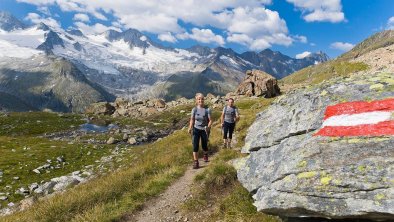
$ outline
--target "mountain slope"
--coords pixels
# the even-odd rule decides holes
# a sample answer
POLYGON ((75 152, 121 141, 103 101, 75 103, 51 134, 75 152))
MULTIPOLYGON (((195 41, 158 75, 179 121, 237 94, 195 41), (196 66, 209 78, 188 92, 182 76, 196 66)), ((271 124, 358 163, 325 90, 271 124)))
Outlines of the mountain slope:
POLYGON ((355 46, 353 49, 346 53, 340 56, 339 59, 343 59, 347 60, 356 58, 367 53, 376 49, 386 47, 391 45, 394 44, 394 30, 384 30, 386 31, 379 32, 373 35, 355 46))
POLYGON ((230 49, 220 47, 213 49, 197 46, 186 49, 180 49, 165 47, 153 41, 146 35, 134 29, 122 31, 109 30, 103 33, 95 35, 85 35, 79 30, 73 29, 69 30, 55 29, 42 23, 37 26, 13 31, 0 31, 0 59, 12 57, 25 58, 42 53, 65 58, 74 64, 89 81, 97 84, 113 95, 134 99, 140 99, 154 97, 160 97, 173 98, 183 96, 189 97, 198 91, 209 92, 222 95, 234 90, 242 80, 246 70, 255 69, 263 70, 277 78, 281 78, 304 67, 326 61, 328 57, 323 53, 314 54, 302 59, 294 59, 277 52, 266 50, 259 53, 251 52, 239 54, 230 49), (184 87, 176 87, 188 84, 192 79, 194 83, 186 91, 184 87))
MULTIPOLYGON (((41 110, 46 109, 63 112, 81 112, 91 103, 101 101, 113 100, 114 97, 98 86, 89 82, 79 70, 71 63, 63 59, 51 58, 44 55, 40 55, 29 59, 18 59, 8 60, 4 59, 0 61, 0 91, 18 99, 19 103, 27 104, 22 110, 26 111, 33 109, 41 110)), ((0 99, 0 106, 5 106, 9 110, 22 111, 16 107, 7 106, 6 101, 0 99)))
POLYGON ((387 30, 375 34, 358 44, 351 50, 335 59, 322 64, 320 64, 302 69, 284 78, 282 81, 287 84, 315 84, 330 78, 366 70, 372 67, 379 70, 387 69, 387 71, 394 72, 388 67, 391 67, 393 62, 393 53, 392 48, 394 44, 394 30, 387 30), (376 50, 381 50, 374 56, 368 55, 369 53, 378 51, 376 50))
POLYGON ((1 11, 0 12, 0 29, 2 29, 6 31, 10 31, 18 29, 23 29, 27 27, 27 26, 16 18, 11 14, 7 12, 1 11))

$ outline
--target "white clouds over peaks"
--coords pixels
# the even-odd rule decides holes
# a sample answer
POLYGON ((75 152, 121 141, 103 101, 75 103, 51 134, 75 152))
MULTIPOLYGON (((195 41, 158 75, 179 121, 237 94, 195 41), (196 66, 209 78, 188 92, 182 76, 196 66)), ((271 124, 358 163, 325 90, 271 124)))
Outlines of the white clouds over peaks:
POLYGON ((302 59, 310 55, 312 53, 308 51, 306 51, 302 53, 296 55, 296 59, 302 59))
POLYGON ((339 42, 335 42, 331 44, 330 47, 336 49, 343 51, 346 51, 344 52, 351 50, 354 46, 354 45, 350 43, 339 42))
POLYGON ((120 29, 112 26, 109 27, 99 23, 93 24, 95 25, 90 26, 84 23, 80 22, 76 22, 75 25, 78 29, 79 29, 85 34, 95 34, 104 32, 110 29, 118 31, 122 31, 120 29))
POLYGON ((159 40, 169 42, 173 43, 177 42, 177 39, 169 32, 161 34, 158 35, 158 39, 161 39, 159 40))
POLYGON ((297 35, 293 36, 293 37, 295 41, 303 43, 307 43, 308 42, 307 37, 300 35, 297 35))
POLYGON ((41 23, 42 22, 51 27, 55 28, 59 28, 62 26, 57 21, 52 18, 44 18, 39 15, 35 13, 28 13, 28 14, 25 18, 25 20, 30 20, 32 23, 37 24, 41 23))
POLYGON ((192 33, 185 33, 179 34, 176 36, 180 39, 193 39, 200 42, 205 43, 214 43, 219 45, 223 45, 226 43, 225 42, 222 36, 214 34, 211 29, 203 29, 193 28, 192 31, 192 33))
MULTIPOLYGON (((224 45, 228 41, 244 45, 250 49, 259 50, 267 48, 275 44, 289 46, 295 41, 305 42, 307 38, 289 36, 286 22, 280 17, 278 12, 267 9, 263 5, 270 4, 272 0, 193 0, 184 1, 174 0, 135 0, 131 1, 117 0, 106 1, 78 0, 16 0, 18 1, 33 4, 39 6, 59 6, 62 11, 73 12, 77 13, 74 18, 75 21, 80 21, 87 22, 87 19, 97 18, 102 20, 106 20, 106 13, 111 14, 115 19, 111 21, 114 25, 123 29, 132 28, 142 31, 157 34, 160 40, 170 42, 176 42, 177 39, 192 39, 204 43, 214 43, 220 45, 224 45)), ((91 31, 103 28, 104 26, 96 25, 89 28, 86 24, 80 23, 75 23, 76 26, 84 28, 91 31)))
POLYGON ((394 16, 390 18, 389 17, 387 24, 387 28, 385 28, 389 30, 392 29, 394 30, 394 16))
POLYGON ((233 42, 245 45, 254 50, 261 50, 269 47, 273 44, 288 45, 292 44, 293 39, 288 36, 288 30, 285 21, 279 17, 279 13, 261 7, 255 8, 244 7, 246 8, 239 7, 230 12, 226 11, 218 15, 221 18, 226 17, 228 22, 227 27, 229 34, 226 41, 233 42))
POLYGON ((90 20, 88 15, 79 13, 77 14, 75 14, 73 20, 76 20, 84 22, 89 22, 90 20))
POLYGON ((287 2, 292 3, 298 8, 302 10, 304 20, 308 22, 313 22, 317 21, 318 22, 327 21, 335 23, 338 22, 345 21, 345 17, 343 11, 342 13, 342 8, 341 1, 339 0, 287 0, 287 2))

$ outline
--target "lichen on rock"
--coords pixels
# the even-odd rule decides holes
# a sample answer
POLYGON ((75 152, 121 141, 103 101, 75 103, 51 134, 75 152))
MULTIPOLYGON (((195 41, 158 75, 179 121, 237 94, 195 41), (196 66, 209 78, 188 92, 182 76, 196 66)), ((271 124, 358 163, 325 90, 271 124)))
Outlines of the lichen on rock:
POLYGON ((253 194, 254 204, 259 211, 286 217, 297 217, 354 218, 380 220, 390 219, 394 218, 394 136, 389 134, 377 136, 339 136, 335 137, 315 135, 322 126, 327 106, 345 102, 364 101, 366 97, 369 101, 386 100, 394 97, 394 93, 389 86, 394 78, 394 73, 377 72, 360 74, 332 79, 315 86, 292 91, 276 100, 271 106, 256 116, 256 120, 249 129, 241 152, 250 153, 243 166, 237 168, 238 177, 243 186, 253 194))

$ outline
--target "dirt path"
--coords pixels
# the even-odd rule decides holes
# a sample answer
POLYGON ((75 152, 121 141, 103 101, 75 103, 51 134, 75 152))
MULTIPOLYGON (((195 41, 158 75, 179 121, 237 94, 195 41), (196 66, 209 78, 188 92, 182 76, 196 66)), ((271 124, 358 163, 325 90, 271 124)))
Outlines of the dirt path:
MULTIPOLYGON (((199 221, 204 220, 207 216, 209 209, 201 215, 201 213, 194 215, 183 215, 180 208, 182 204, 187 200, 192 197, 191 187, 193 182, 194 177, 199 173, 203 171, 206 166, 210 164, 210 162, 206 163, 200 158, 200 169, 192 169, 192 166, 190 165, 183 176, 171 185, 168 188, 164 193, 153 199, 145 203, 143 210, 138 212, 134 215, 130 215, 125 221, 136 222, 164 222, 187 221, 199 221)), ((234 134, 232 143, 234 148, 237 141, 234 134)), ((210 155, 210 160, 214 159, 214 155, 212 158, 210 155)))
POLYGON ((188 168, 183 176, 169 187, 165 192, 158 197, 151 200, 146 203, 143 210, 130 217, 129 221, 147 222, 160 221, 164 222, 169 221, 191 221, 196 218, 189 218, 186 216, 181 214, 180 205, 192 196, 190 188, 193 182, 194 177, 204 169, 209 163, 205 163, 200 158, 200 169, 192 169, 192 165, 188 168))

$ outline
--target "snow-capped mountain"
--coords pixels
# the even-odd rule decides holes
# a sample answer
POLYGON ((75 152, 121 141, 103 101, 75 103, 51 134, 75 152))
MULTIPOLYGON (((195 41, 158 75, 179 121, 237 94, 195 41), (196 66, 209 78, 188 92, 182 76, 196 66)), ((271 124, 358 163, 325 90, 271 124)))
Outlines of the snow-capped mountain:
POLYGON ((259 53, 253 52, 247 52, 239 54, 230 49, 220 47, 212 49, 207 47, 197 46, 186 49, 181 49, 165 47, 153 41, 147 36, 135 29, 130 29, 122 31, 109 30, 103 33, 94 35, 83 33, 79 30, 73 29, 69 30, 55 29, 42 24, 30 27, 23 25, 17 28, 0 30, 0 61, 10 57, 22 59, 33 58, 37 56, 53 56, 65 58, 76 66, 88 81, 100 86, 113 95, 118 96, 132 98, 163 97, 168 99, 180 96, 192 97, 196 91, 209 92, 217 94, 224 94, 235 89, 244 77, 246 69, 258 69, 263 70, 279 79, 291 73, 307 66, 326 61, 328 57, 323 53, 310 55, 303 59, 294 59, 277 52, 266 50, 259 53))
POLYGON ((1 11, 0 12, 0 29, 7 31, 11 31, 13 30, 26 28, 27 26, 16 18, 11 14, 7 12, 1 11))

